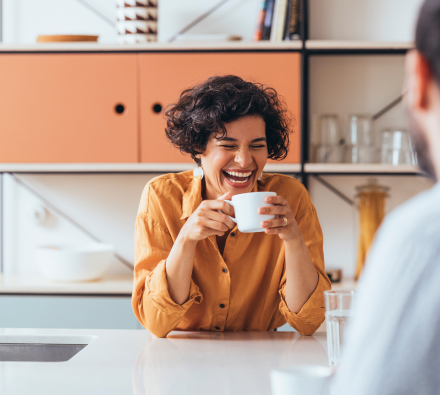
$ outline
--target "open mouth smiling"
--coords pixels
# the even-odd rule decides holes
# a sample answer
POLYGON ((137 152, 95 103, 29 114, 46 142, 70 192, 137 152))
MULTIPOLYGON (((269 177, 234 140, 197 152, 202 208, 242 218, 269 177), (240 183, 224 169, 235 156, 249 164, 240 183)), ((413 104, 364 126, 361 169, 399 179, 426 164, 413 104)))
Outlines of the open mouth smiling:
POLYGON ((222 172, 228 181, 232 184, 245 184, 249 182, 255 170, 253 171, 239 171, 241 172, 233 171, 222 171, 222 172))

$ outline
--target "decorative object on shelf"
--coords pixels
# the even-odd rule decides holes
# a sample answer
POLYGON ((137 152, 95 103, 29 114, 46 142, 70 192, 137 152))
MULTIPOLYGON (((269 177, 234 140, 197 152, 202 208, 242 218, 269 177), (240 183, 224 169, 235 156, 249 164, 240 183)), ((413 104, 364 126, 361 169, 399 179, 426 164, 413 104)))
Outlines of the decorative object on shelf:
POLYGON ((121 44, 131 44, 151 42, 157 42, 157 36, 158 12, 157 0, 116 0, 117 8, 116 13, 117 21, 116 26, 118 33, 118 42, 121 44))
POLYGON ((285 40, 295 40, 300 38, 300 0, 263 0, 258 15, 257 24, 254 36, 254 41, 269 40, 273 42, 279 42, 285 40))
POLYGON ((253 41, 261 41, 263 38, 263 33, 265 17, 267 9, 268 1, 269 0, 262 0, 262 4, 260 9, 258 13, 258 16, 256 28, 254 34, 253 41))
POLYGON ((39 270, 43 276, 51 280, 56 281, 75 282, 96 280, 102 278, 109 268, 115 251, 114 245, 102 243, 90 243, 81 245, 53 245, 36 247, 36 258, 39 270))
POLYGON ((39 42, 97 42, 99 36, 97 35, 39 35, 36 41, 39 42))
POLYGON ((288 4, 288 0, 276 0, 275 3, 271 33, 270 37, 270 41, 274 42, 278 42, 283 41, 284 36, 286 19, 286 15, 288 4))
POLYGON ((268 0, 268 2, 265 16, 263 29, 262 40, 268 40, 270 39, 272 26, 273 17, 275 2, 275 0, 268 0))
POLYGON ((382 221, 385 215, 386 209, 386 200, 389 188, 378 184, 376 179, 369 179, 366 185, 359 186, 356 188, 358 192, 356 197, 358 201, 359 219, 360 228, 358 247, 355 279, 358 279, 364 266, 366 256, 374 236, 382 221))
POLYGON ((380 162, 386 164, 391 164, 395 166, 402 164, 415 164, 415 160, 408 132, 403 128, 391 128, 382 130, 379 137, 380 153, 380 162))
POLYGON ((300 33, 301 19, 301 0, 289 0, 288 5, 286 17, 285 29, 284 36, 284 40, 297 40, 301 39, 300 33))
POLYGON ((377 163, 377 152, 376 141, 372 126, 372 116, 364 114, 354 114, 348 116, 348 124, 345 141, 343 161, 346 163, 377 163))
POLYGON ((312 162, 319 163, 337 163, 341 162, 342 151, 341 147, 343 143, 340 133, 340 124, 338 115, 334 114, 322 114, 314 116, 312 133, 310 141, 310 158, 312 162))

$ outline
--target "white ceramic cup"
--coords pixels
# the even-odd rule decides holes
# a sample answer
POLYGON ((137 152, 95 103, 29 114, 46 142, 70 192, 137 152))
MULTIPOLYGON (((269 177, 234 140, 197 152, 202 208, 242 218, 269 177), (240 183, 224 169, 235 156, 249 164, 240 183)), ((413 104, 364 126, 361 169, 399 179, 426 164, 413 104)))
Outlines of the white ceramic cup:
POLYGON ((327 395, 329 391, 330 382, 333 375, 333 369, 327 366, 301 365, 297 366, 294 366, 283 369, 271 370, 271 381, 272 395, 327 395))
POLYGON ((273 219, 277 216, 273 215, 264 215, 258 213, 258 209, 262 207, 270 206, 272 205, 265 202, 265 198, 271 196, 276 196, 276 192, 252 192, 232 196, 232 201, 226 200, 225 201, 234 207, 235 214, 235 218, 230 217, 238 226, 239 231, 243 233, 264 232, 265 229, 261 227, 261 222, 273 219))

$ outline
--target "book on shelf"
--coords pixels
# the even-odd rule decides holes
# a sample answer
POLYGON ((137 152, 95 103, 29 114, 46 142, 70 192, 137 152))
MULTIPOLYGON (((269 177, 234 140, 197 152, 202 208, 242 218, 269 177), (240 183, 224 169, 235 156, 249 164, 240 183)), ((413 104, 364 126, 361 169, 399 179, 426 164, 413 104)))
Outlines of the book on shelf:
POLYGON ((274 10, 275 0, 268 0, 265 16, 263 29, 262 40, 269 40, 271 36, 272 22, 273 12, 274 10))
POLYGON ((301 13, 301 0, 290 0, 287 8, 285 25, 284 34, 284 40, 295 40, 300 39, 301 13))
POLYGON ((264 23, 265 19, 268 2, 268 0, 262 0, 262 4, 260 9, 258 13, 256 31, 255 29, 253 41, 261 41, 263 38, 264 23))
POLYGON ((284 35, 286 18, 286 14, 288 6, 289 0, 275 0, 275 3, 272 20, 272 27, 271 31, 270 40, 274 42, 283 41, 284 35))

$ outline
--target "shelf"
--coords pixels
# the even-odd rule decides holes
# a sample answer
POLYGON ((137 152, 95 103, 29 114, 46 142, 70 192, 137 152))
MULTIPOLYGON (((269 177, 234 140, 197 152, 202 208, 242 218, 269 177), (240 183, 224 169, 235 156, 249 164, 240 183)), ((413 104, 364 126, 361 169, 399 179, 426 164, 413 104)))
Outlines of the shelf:
POLYGON ((414 44, 411 42, 398 42, 376 41, 368 41, 346 40, 307 40, 305 44, 305 49, 394 49, 403 49, 407 50, 413 48, 414 44))
POLYGON ((375 41, 366 41, 346 40, 342 41, 336 40, 306 40, 305 45, 306 51, 311 54, 405 54, 408 50, 413 48, 414 44, 411 42, 397 42, 375 41))
POLYGON ((3 52, 162 52, 201 51, 228 51, 291 50, 302 50, 302 40, 295 41, 283 41, 279 42, 263 41, 256 42, 238 41, 212 42, 187 42, 167 43, 127 44, 122 45, 114 44, 84 43, 41 43, 30 45, 0 45, 0 53, 3 52))
POLYGON ((309 163, 304 165, 304 169, 305 173, 314 174, 398 174, 422 175, 419 168, 413 165, 401 165, 397 166, 381 164, 359 164, 339 163, 335 164, 309 163))
POLYGON ((125 276, 107 277, 99 281, 79 282, 56 282, 47 280, 41 277, 28 277, 17 275, 10 275, 4 274, 0 276, 0 294, 21 294, 19 295, 31 294, 84 295, 104 295, 131 296, 133 285, 133 276, 125 276))
MULTIPOLYGON (((0 173, 151 173, 180 172, 195 168, 193 163, 0 163, 0 173)), ((264 171, 271 172, 297 173, 301 172, 301 164, 297 163, 293 164, 285 163, 271 163, 266 165, 264 171)))

